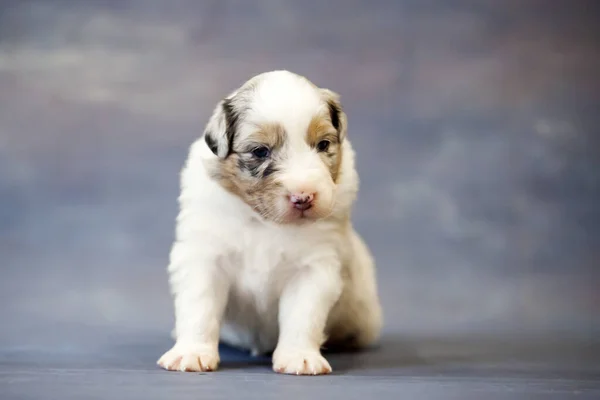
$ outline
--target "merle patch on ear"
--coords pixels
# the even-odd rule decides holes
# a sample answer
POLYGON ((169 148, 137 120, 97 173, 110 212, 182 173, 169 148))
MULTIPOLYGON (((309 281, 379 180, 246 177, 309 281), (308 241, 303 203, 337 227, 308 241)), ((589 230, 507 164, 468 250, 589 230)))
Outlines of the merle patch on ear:
POLYGON ((337 131, 340 143, 344 140, 347 132, 347 118, 340 101, 340 97, 337 93, 325 88, 321 88, 321 92, 328 109, 330 120, 332 125, 337 131))
POLYGON ((228 144, 228 150, 227 155, 230 155, 233 151, 233 142, 240 116, 240 112, 235 110, 231 99, 224 99, 222 106, 225 117, 226 125, 226 136, 228 144))
POLYGON ((218 155, 218 146, 216 141, 210 131, 205 132, 205 141, 211 151, 216 155, 218 155))
POLYGON ((340 116, 339 118, 340 111, 339 107, 332 101, 327 101, 328 105, 329 111, 330 116, 333 127, 337 130, 339 130, 340 122, 340 116))
POLYGON ((224 99, 216 107, 205 129, 205 142, 211 151, 220 158, 225 159, 233 152, 233 142, 239 121, 241 112, 235 106, 232 99, 224 99))

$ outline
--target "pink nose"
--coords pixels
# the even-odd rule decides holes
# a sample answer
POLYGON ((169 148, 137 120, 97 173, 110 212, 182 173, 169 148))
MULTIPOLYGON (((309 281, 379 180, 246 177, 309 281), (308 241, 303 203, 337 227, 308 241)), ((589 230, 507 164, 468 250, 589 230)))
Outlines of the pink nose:
POLYGON ((296 209, 302 210, 306 210, 312 207, 312 203, 314 198, 314 194, 310 193, 301 192, 299 193, 295 193, 290 196, 290 201, 296 209))

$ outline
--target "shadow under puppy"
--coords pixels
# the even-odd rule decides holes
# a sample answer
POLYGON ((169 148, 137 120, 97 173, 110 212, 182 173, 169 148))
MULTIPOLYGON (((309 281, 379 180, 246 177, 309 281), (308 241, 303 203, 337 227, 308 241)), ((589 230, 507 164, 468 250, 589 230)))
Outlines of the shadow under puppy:
POLYGON ((160 358, 158 364, 168 370, 191 371, 214 371, 219 365, 218 341, 259 354, 273 352, 273 370, 280 373, 317 375, 331 372, 331 367, 320 351, 322 346, 363 348, 379 338, 382 321, 373 261, 368 249, 351 224, 351 211, 358 189, 358 176, 354 163, 354 153, 347 135, 347 119, 336 93, 316 86, 305 78, 287 71, 271 71, 254 77, 219 103, 209 121, 202 137, 193 143, 181 175, 180 211, 176 222, 176 238, 170 254, 169 277, 175 308, 175 345, 160 358))

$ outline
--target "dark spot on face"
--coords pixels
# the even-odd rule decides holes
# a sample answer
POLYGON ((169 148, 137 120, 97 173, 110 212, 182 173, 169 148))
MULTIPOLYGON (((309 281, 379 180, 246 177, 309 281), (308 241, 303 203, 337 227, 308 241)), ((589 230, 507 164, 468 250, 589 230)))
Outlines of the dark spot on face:
POLYGON ((328 105, 331 122, 334 128, 339 131, 340 123, 339 116, 340 110, 333 102, 329 101, 328 100, 328 105))
POLYGON ((210 132, 206 132, 205 137, 205 141, 211 151, 216 155, 217 155, 217 152, 218 148, 217 143, 213 137, 212 136, 210 132))
POLYGON ((264 178, 268 177, 269 176, 275 172, 277 172, 277 167, 276 169, 273 165, 273 162, 270 162, 263 171, 262 176, 264 178))
POLYGON ((258 177, 262 166, 265 162, 265 160, 253 158, 243 157, 238 158, 238 168, 242 171, 246 171, 253 177, 258 177))

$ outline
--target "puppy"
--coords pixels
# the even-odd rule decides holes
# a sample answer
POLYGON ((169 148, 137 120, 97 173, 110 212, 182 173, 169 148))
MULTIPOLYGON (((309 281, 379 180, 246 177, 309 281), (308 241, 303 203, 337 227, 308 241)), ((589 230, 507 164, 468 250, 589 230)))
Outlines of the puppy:
POLYGON ((351 209, 358 191, 358 177, 354 163, 354 153, 347 135, 347 119, 336 93, 316 86, 303 77, 287 71, 271 71, 254 77, 219 103, 210 118, 202 137, 193 143, 181 175, 180 211, 176 222, 176 238, 170 254, 169 276, 175 309, 175 345, 159 359, 158 364, 167 370, 188 371, 214 371, 220 362, 218 341, 250 351, 255 355, 273 352, 273 370, 280 373, 303 375, 327 374, 332 370, 320 348, 361 348, 370 345, 379 338, 382 321, 373 261, 370 252, 351 224, 351 209))

